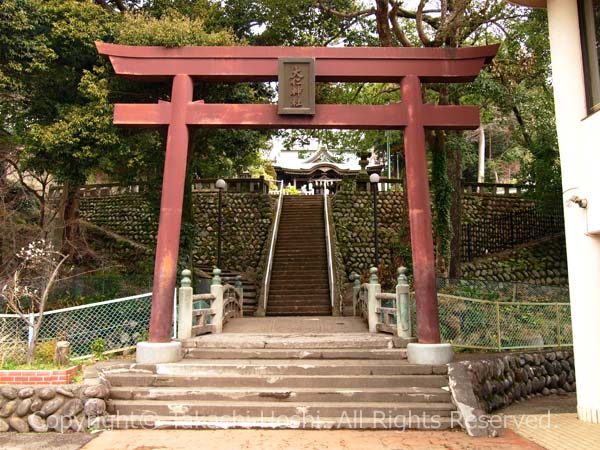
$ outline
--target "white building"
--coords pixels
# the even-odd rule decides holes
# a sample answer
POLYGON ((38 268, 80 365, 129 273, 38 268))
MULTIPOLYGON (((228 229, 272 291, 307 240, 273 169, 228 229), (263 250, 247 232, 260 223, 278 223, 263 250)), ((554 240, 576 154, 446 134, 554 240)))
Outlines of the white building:
POLYGON ((577 385, 578 414, 580 419, 587 422, 600 423, 600 68, 599 64, 600 34, 600 0, 510 0, 521 5, 546 8, 548 13, 557 127, 561 161, 567 252, 577 385))

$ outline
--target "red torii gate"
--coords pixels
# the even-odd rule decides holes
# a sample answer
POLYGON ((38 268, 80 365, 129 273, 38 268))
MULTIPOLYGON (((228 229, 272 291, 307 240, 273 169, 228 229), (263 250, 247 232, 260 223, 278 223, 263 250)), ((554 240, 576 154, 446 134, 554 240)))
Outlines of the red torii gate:
POLYGON ((417 307, 417 329, 419 343, 440 343, 429 186, 425 141, 425 128, 442 129, 476 129, 479 125, 479 108, 474 106, 441 106, 422 103, 421 82, 471 82, 497 53, 498 45, 466 48, 365 48, 293 47, 191 47, 175 48, 132 46, 96 43, 99 53, 109 57, 116 74, 140 80, 172 80, 171 102, 160 102, 156 104, 115 104, 114 125, 126 127, 168 127, 168 132, 154 275, 149 341, 159 343, 171 341, 172 295, 175 287, 181 223, 181 217, 189 140, 189 127, 218 128, 237 128, 404 129, 405 158, 414 279, 417 307), (317 104, 314 115, 280 115, 276 104, 206 104, 202 101, 193 101, 193 80, 221 82, 277 81, 278 63, 281 58, 314 58, 314 71, 316 82, 401 82, 402 102, 385 105, 343 105, 317 104))

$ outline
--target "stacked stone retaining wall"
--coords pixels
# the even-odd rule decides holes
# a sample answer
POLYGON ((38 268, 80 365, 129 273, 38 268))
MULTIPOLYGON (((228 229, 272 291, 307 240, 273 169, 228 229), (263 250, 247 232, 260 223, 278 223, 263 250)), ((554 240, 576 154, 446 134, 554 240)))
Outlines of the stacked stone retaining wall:
POLYGON ((490 413, 518 401, 530 399, 537 396, 562 395, 576 391, 574 357, 571 349, 562 349, 558 350, 504 354, 483 359, 469 359, 449 364, 449 378, 453 399, 462 417, 462 424, 472 436, 484 436, 496 434, 492 421, 488 421, 490 413))
POLYGON ((22 433, 31 431, 36 432, 56 431, 60 432, 73 431, 87 431, 97 421, 102 419, 106 413, 106 400, 109 395, 109 388, 103 384, 89 385, 37 386, 0 386, 0 432, 13 431, 22 433))
MULTIPOLYGON (((253 270, 257 267, 262 249, 266 241, 272 219, 273 207, 269 194, 244 193, 223 193, 222 261, 225 269, 243 271, 253 270)), ((81 199, 80 208, 82 219, 132 241, 145 245, 153 252, 158 228, 158 218, 143 195, 139 194, 126 194, 101 197, 85 197, 81 199)), ((218 194, 211 192, 194 192, 193 196, 194 208, 194 262, 200 266, 216 265, 218 194)), ((116 251, 121 252, 127 251, 113 242, 116 251)))

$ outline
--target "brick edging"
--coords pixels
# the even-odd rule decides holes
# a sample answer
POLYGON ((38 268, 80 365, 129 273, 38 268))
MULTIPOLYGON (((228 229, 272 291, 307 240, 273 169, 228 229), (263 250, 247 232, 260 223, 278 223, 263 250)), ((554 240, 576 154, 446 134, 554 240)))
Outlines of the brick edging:
POLYGON ((32 385, 56 385, 69 384, 74 375, 79 371, 80 367, 79 364, 66 369, 50 370, 33 369, 33 370, 24 369, 10 370, 0 370, 0 384, 21 385, 27 384, 32 385))

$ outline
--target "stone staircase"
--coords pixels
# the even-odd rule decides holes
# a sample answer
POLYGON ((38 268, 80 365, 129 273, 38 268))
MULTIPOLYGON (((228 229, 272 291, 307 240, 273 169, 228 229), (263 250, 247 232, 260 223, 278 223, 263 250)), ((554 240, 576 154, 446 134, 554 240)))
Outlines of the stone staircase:
POLYGON ((407 362, 405 349, 393 347, 393 337, 366 333, 306 334, 225 334, 194 338, 184 342, 185 357, 181 362, 150 365, 133 364, 104 369, 103 376, 111 387, 106 426, 114 428, 263 428, 436 429, 446 429, 457 424, 451 418, 454 407, 448 390, 447 366, 412 365, 407 362))
POLYGON ((329 290, 323 196, 284 196, 271 276, 266 314, 270 316, 331 315, 332 311, 329 290))

